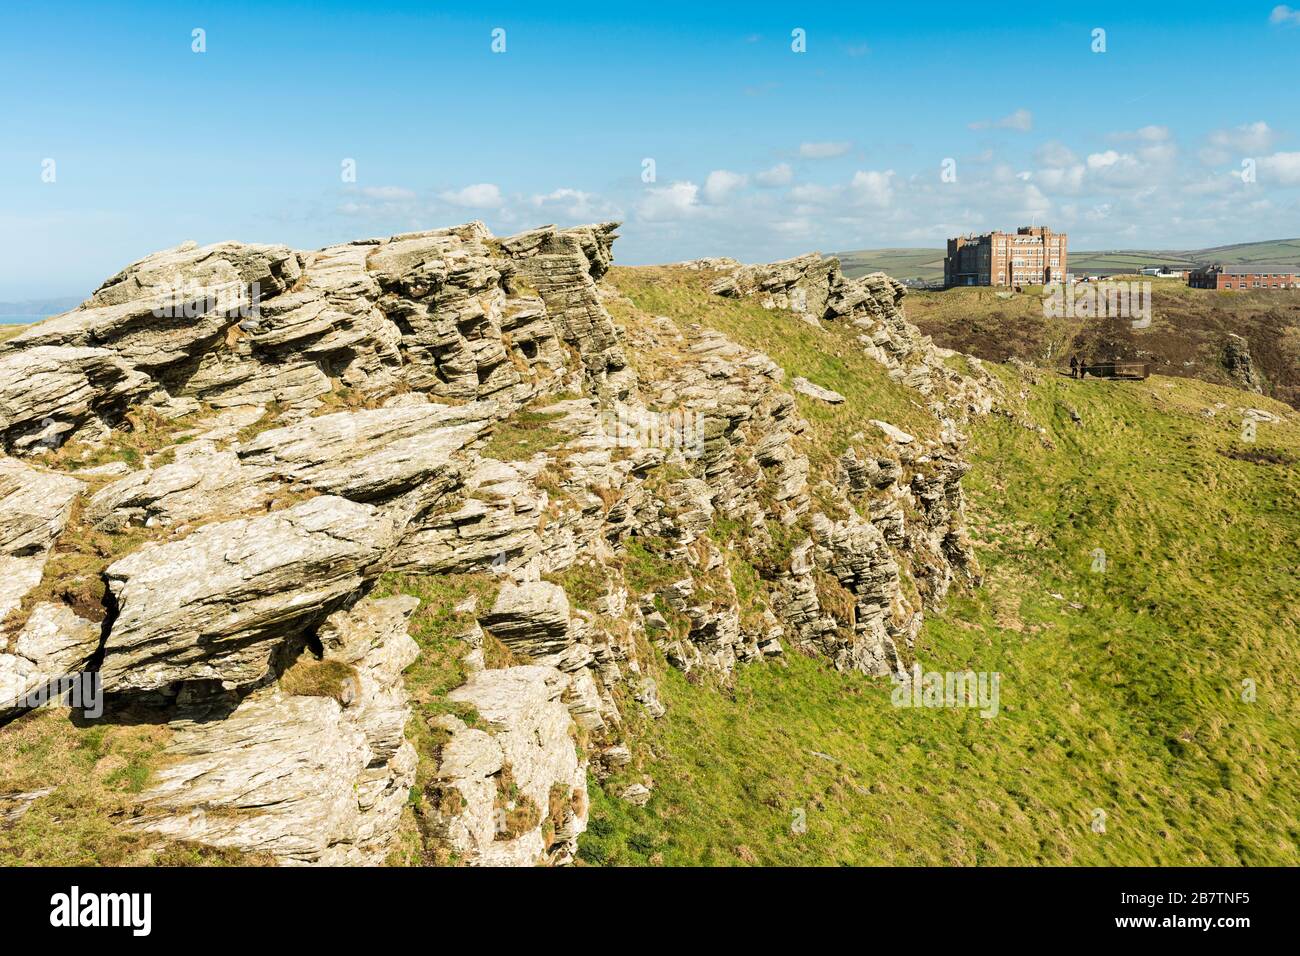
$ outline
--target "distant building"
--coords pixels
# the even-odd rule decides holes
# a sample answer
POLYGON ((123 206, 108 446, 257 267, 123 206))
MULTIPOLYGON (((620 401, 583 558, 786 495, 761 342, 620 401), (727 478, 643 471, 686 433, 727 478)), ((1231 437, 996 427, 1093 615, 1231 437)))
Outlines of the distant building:
POLYGON ((1227 267, 1218 264, 1193 270, 1188 274, 1188 287, 1206 289, 1300 289, 1300 282, 1295 271, 1261 271, 1259 267, 1227 267))
POLYGON ((1067 237, 1065 233, 1055 233, 1045 227, 1019 227, 1014 235, 999 231, 947 240, 944 286, 1002 286, 1035 285, 1063 281, 1067 269, 1067 237))

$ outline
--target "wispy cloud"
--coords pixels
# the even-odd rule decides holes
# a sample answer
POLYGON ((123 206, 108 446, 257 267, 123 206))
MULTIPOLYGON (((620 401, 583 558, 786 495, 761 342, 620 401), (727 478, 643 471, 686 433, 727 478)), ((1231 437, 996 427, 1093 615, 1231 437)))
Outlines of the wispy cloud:
POLYGON ((766 187, 778 187, 790 184, 793 179, 793 169, 788 163, 780 163, 770 168, 756 173, 754 179, 759 186, 766 187))
POLYGON ((1027 132, 1033 129, 1033 116, 1029 110, 1021 108, 1008 115, 996 120, 982 120, 969 123, 969 129, 978 130, 994 128, 999 129, 1008 129, 1021 132, 1027 132))
POLYGON ((649 187, 637 207, 637 213, 640 218, 650 221, 672 221, 686 218, 696 213, 700 207, 698 200, 699 188, 695 183, 688 181, 677 181, 665 187, 649 187))
POLYGON ((704 196, 707 201, 715 204, 723 202, 733 193, 747 184, 748 176, 727 170, 714 170, 708 174, 704 187, 704 196))
POLYGON ((1265 121, 1257 121, 1228 129, 1219 129, 1210 133, 1199 155, 1207 165, 1218 165, 1235 160, 1264 153, 1271 149, 1277 136, 1265 121))
POLYGON ((1261 181, 1270 181, 1282 185, 1300 185, 1300 152, 1279 152, 1268 156, 1261 157, 1258 161, 1259 176, 1261 181))
POLYGON ((504 203, 504 199, 498 186, 490 183, 480 183, 466 186, 458 190, 448 190, 440 193, 439 198, 445 202, 458 207, 471 208, 492 209, 501 207, 504 203))
POLYGON ((1269 22, 1275 25, 1288 25, 1293 26, 1300 25, 1300 11, 1292 8, 1286 5, 1277 5, 1272 10, 1269 18, 1269 22))
POLYGON ((852 148, 852 142, 803 142, 799 148, 799 155, 804 158, 811 159, 824 159, 837 157, 847 154, 852 148))
POLYGON ((416 193, 412 190, 395 186, 378 186, 374 187, 360 187, 359 193, 368 199, 394 201, 415 199, 416 193))

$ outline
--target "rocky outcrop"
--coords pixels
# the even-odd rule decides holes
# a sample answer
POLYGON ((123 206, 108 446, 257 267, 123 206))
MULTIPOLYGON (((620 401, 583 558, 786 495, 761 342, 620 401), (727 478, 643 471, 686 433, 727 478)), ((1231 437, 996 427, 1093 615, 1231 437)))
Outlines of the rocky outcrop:
MULTIPOLYGON (((129 825, 160 836, 270 855, 283 864, 380 863, 413 815, 425 857, 481 865, 571 862, 587 822, 587 779, 629 764, 628 708, 663 717, 655 676, 661 662, 726 683, 740 666, 796 648, 873 675, 901 671, 926 611, 977 570, 964 526, 960 423, 989 399, 978 376, 962 376, 902 317, 902 287, 883 275, 848 281, 835 262, 813 255, 761 267, 714 259, 693 265, 718 293, 793 311, 815 326, 845 322, 890 378, 913 389, 937 419, 936 438, 910 434, 862 408, 862 431, 837 458, 816 455, 809 423, 850 400, 707 327, 610 307, 619 294, 607 279, 615 224, 539 229, 500 239, 475 223, 306 251, 237 243, 174 248, 129 266, 80 307, 0 345, 0 446, 16 457, 0 461, 0 561, 10 562, 0 649, 0 709, 59 672, 98 667, 115 715, 142 709, 173 732, 168 752, 129 825), (413 732, 402 674, 421 652, 406 629, 418 601, 400 593, 410 579, 475 580, 477 595, 426 613, 444 629, 419 637, 439 675, 462 667, 469 680, 420 713, 413 732), (98 621, 84 621, 70 604, 33 598, 56 540, 107 586, 98 621), (64 474, 123 444, 121 460, 64 474)), ((623 789, 630 802, 652 799, 648 781, 623 789)))
POLYGON ((796 392, 829 404, 843 404, 846 399, 842 394, 818 385, 805 378, 799 377, 794 380, 793 387, 796 392))
POLYGON ((1227 333, 1222 352, 1221 363, 1236 386, 1245 390, 1259 394, 1263 394, 1263 382, 1253 363, 1248 341, 1243 337, 1234 333, 1227 333))
POLYGON ((940 417, 989 413, 998 386, 994 379, 982 371, 976 378, 959 374, 947 366, 944 360, 956 353, 938 348, 905 318, 902 303, 907 291, 903 284, 880 272, 853 280, 842 273, 838 260, 814 253, 767 265, 740 265, 712 260, 722 274, 711 283, 711 291, 727 297, 755 297, 764 308, 788 310, 817 326, 822 322, 844 322, 859 330, 858 339, 866 352, 888 370, 890 377, 932 399, 932 407, 940 417))
POLYGON ((372 865, 385 861, 416 771, 416 753, 403 736, 409 713, 400 673, 419 652, 405 628, 415 602, 400 598, 358 604, 353 610, 336 612, 320 629, 325 660, 347 664, 355 674, 354 685, 334 696, 292 696, 273 686, 252 694, 221 719, 202 718, 175 721, 176 734, 155 784, 141 796, 142 812, 130 822, 133 827, 168 837, 270 855, 281 864, 372 865))
POLYGON ((497 409, 492 402, 477 402, 462 406, 422 404, 330 414, 309 418, 282 428, 266 430, 239 449, 240 463, 296 486, 360 501, 390 500, 418 487, 430 498, 456 487, 461 481, 455 455, 484 432, 496 417, 497 409))

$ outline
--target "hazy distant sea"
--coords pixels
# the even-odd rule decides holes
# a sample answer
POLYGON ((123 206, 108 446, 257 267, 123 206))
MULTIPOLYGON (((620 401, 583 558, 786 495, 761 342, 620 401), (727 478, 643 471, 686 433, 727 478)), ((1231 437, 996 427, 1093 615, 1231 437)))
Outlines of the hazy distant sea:
POLYGON ((42 321, 49 316, 43 315, 0 315, 0 324, 29 324, 42 321))

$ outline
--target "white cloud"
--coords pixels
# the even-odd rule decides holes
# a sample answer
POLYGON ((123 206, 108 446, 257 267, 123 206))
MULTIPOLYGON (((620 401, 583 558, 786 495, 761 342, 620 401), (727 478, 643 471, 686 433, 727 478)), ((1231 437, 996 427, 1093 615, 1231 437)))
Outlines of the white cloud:
POLYGON ((1085 218, 1093 222, 1099 222, 1108 219, 1112 210, 1112 205, 1109 203, 1102 203, 1095 206, 1085 214, 1085 218))
POLYGON ((1296 25, 1300 24, 1300 10, 1293 9, 1286 5, 1277 5, 1272 9, 1269 19, 1270 23, 1277 25, 1285 24, 1296 25))
POLYGON ((821 159, 838 157, 848 153, 852 147, 852 142, 803 142, 798 149, 801 157, 812 159, 821 159))
POLYGON ((1300 152, 1278 152, 1269 156, 1261 157, 1257 162, 1259 181, 1276 183, 1282 185, 1300 185, 1300 152))
POLYGON ((786 163, 781 163, 767 170, 757 173, 754 178, 761 187, 777 187, 791 184, 793 177, 793 171, 790 165, 786 163))
POLYGON ((1053 140, 1044 144, 1036 151, 1036 158, 1041 165, 1053 168, 1063 168, 1075 164, 1077 160, 1075 154, 1061 142, 1053 140))
POLYGON ((1168 127, 1153 125, 1149 125, 1134 131, 1123 131, 1112 134, 1110 138, 1114 140, 1135 140, 1149 142, 1164 142, 1170 140, 1172 135, 1168 127))
POLYGON ((1052 210, 1052 203, 1035 185, 1029 184, 1024 189, 1021 199, 1022 205, 1020 211, 1020 218, 1028 217, 1032 219, 1039 219, 1047 215, 1052 210))
POLYGON ((706 178, 703 191, 705 198, 709 203, 718 204, 723 202, 734 192, 747 184, 747 176, 726 170, 715 170, 710 172, 706 178))
POLYGON ((843 212, 846 208, 865 207, 886 208, 893 200, 895 174, 894 170, 878 171, 860 171, 855 172, 849 183, 833 185, 803 184, 794 186, 788 194, 791 199, 807 207, 822 207, 821 212, 843 212))
POLYGON ((969 128, 976 130, 993 128, 1013 130, 1023 132, 1027 132, 1033 129, 1033 116, 1029 110, 1021 108, 1008 115, 996 120, 983 120, 970 123, 969 128))
POLYGON ((1040 170, 1035 173, 1033 179, 1047 189, 1071 193, 1076 192, 1083 186, 1085 173, 1085 166, 1079 162, 1069 166, 1061 168, 1049 168, 1040 170))
POLYGON ((693 214, 699 209, 698 197, 699 187, 690 181, 673 182, 667 187, 649 187, 637 208, 638 215, 643 219, 651 221, 669 221, 685 218, 693 214))
POLYGON ((1087 158, 1087 165, 1090 170, 1100 170, 1114 167, 1126 160, 1130 163, 1134 162, 1133 157, 1119 154, 1116 150, 1108 150, 1102 153, 1090 154, 1087 158))
POLYGON ((534 209, 543 211, 547 215, 558 213, 561 218, 586 222, 609 219, 618 219, 622 213, 616 205, 588 192, 571 188, 559 188, 547 194, 532 195, 529 202, 534 209))
POLYGON ((894 170, 887 170, 883 172, 871 171, 856 171, 850 184, 850 193, 858 202, 870 205, 884 207, 891 203, 893 196, 893 186, 894 170))
POLYGON ((838 194, 837 190, 833 187, 814 184, 800 184, 790 189, 790 197, 798 202, 818 204, 831 202, 838 194))
POLYGON ((470 185, 458 190, 448 190, 439 194, 439 198, 448 203, 456 206, 468 208, 485 208, 492 209, 501 207, 505 202, 498 186, 490 183, 482 183, 470 185))
POLYGON ((1219 165, 1246 156, 1256 155, 1267 151, 1272 147, 1276 137, 1275 133, 1263 120, 1229 129, 1214 130, 1207 138, 1207 144, 1200 152, 1201 159, 1208 165, 1219 165))

